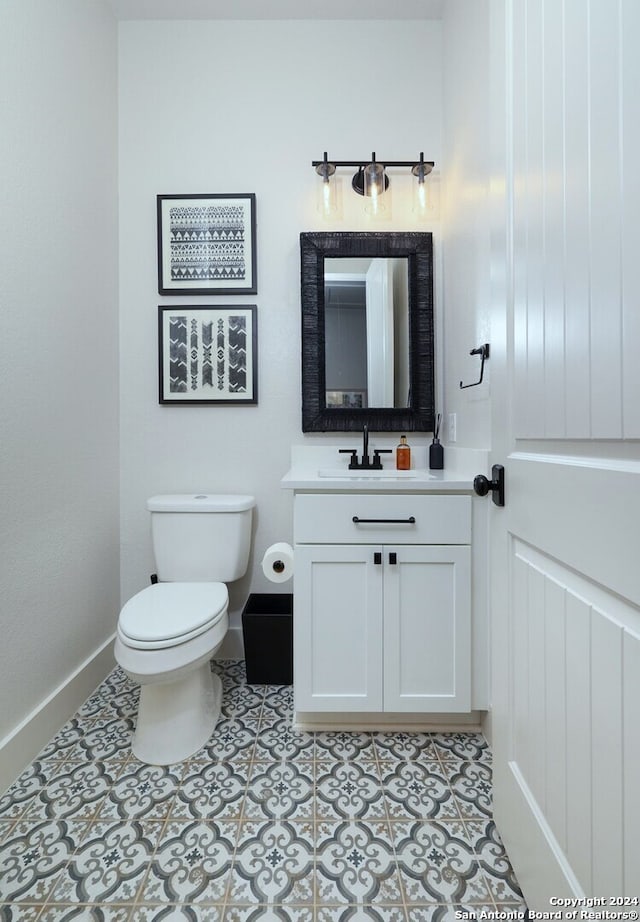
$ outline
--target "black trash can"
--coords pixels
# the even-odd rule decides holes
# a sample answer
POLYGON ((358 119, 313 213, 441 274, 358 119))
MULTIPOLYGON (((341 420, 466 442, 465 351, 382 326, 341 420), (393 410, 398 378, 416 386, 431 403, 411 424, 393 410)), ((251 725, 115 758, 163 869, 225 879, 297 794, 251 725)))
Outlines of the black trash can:
POLYGON ((247 680, 248 684, 266 684, 283 685, 292 684, 293 678, 293 593, 256 593, 250 594, 242 614, 242 620, 247 680))

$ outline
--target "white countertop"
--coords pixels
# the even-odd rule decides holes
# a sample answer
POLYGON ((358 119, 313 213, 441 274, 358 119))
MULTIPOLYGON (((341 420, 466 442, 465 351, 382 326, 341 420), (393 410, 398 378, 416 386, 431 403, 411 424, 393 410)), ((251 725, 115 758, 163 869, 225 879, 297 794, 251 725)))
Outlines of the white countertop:
POLYGON ((421 492, 473 491, 473 478, 479 473, 486 473, 488 468, 488 451, 445 448, 445 469, 440 471, 433 471, 426 468, 427 450, 423 445, 412 449, 412 460, 417 466, 408 472, 395 471, 393 455, 382 455, 383 471, 348 471, 348 456, 338 454, 338 446, 292 446, 291 468, 281 480, 281 488, 291 490, 333 492, 339 491, 380 492, 421 492))

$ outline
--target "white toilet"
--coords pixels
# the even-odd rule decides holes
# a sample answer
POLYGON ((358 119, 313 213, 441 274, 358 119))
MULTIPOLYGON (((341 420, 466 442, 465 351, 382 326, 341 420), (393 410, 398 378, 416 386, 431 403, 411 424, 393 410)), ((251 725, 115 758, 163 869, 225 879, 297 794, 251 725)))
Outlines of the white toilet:
POLYGON ((228 593, 225 583, 241 578, 246 572, 251 542, 251 521, 255 498, 248 495, 158 495, 148 500, 147 506, 151 513, 152 538, 158 582, 144 589, 129 600, 120 613, 114 651, 116 660, 126 673, 141 686, 137 724, 132 745, 133 754, 144 763, 164 765, 182 761, 202 747, 213 731, 220 713, 222 690, 221 680, 211 672, 210 661, 222 643, 228 628, 228 593))

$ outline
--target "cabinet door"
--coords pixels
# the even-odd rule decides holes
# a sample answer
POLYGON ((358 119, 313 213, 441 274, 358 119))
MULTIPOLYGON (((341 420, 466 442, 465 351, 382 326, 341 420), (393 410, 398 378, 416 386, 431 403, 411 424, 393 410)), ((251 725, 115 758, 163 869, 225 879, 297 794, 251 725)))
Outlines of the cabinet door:
POLYGON ((295 708, 299 711, 382 711, 382 576, 381 547, 367 546, 296 545, 295 553, 294 632, 294 688, 295 708))
POLYGON ((400 712, 467 712, 470 708, 470 546, 407 546, 384 547, 384 710, 400 712))

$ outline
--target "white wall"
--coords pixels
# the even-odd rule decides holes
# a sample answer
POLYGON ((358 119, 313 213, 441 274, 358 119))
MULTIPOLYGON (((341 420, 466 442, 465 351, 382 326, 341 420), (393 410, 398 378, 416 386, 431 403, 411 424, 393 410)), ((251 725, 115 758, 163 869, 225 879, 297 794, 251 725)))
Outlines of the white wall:
POLYGON ((471 350, 489 341, 489 222, 488 199, 489 167, 489 0, 447 0, 443 14, 443 153, 442 193, 444 352, 444 436, 449 441, 448 414, 455 413, 457 420, 457 446, 487 449, 491 444, 490 360, 486 363, 483 385, 460 390, 460 381, 466 384, 479 380, 480 358, 468 355, 471 350))
MULTIPOLYGON (((232 620, 236 625, 248 591, 277 590, 265 581, 258 564, 265 548, 276 539, 291 539, 291 497, 278 486, 289 466, 290 444, 302 442, 300 407, 300 319, 298 238, 301 231, 323 229, 315 210, 316 178, 310 163, 326 150, 337 159, 355 159, 375 151, 381 159, 411 159, 424 149, 427 159, 441 159, 441 60, 439 22, 280 22, 128 22, 120 24, 120 233, 122 474, 122 598, 144 587, 153 568, 145 499, 155 492, 204 491, 251 492, 257 496, 257 527, 250 576, 231 587, 232 620), (256 192, 257 200, 258 295, 253 297, 159 299, 157 292, 155 195, 190 192, 256 192), (162 303, 254 303, 258 305, 259 403, 256 407, 159 407, 157 397, 157 304, 162 303)), ((352 230, 366 227, 360 215, 361 201, 349 191, 344 197, 346 208, 339 229, 352 230)), ((393 217, 381 229, 419 229, 397 193, 393 199, 393 217)), ((392 179, 392 191, 400 192, 404 180, 392 179)))
POLYGON ((3 390, 0 406, 0 565, 1 571, 0 740, 78 667, 113 631, 118 609, 117 252, 116 65, 116 25, 102 0, 66 0, 53 4, 40 0, 5 0, 0 6, 0 207, 2 226, 0 303, 3 323, 0 341, 3 390))
MULTIPOLYGON (((443 279, 442 312, 444 331, 442 371, 443 412, 442 430, 446 456, 452 442, 448 415, 456 415, 456 447, 487 450, 491 445, 491 365, 486 363, 483 385, 461 390, 458 383, 478 381, 481 360, 468 354, 470 350, 489 341, 489 228, 488 201, 489 167, 488 131, 489 117, 489 0, 447 0, 443 12, 443 162, 441 188, 443 279)), ((489 640, 488 568, 488 501, 475 499, 473 506, 474 557, 473 573, 474 645, 488 657, 489 640)), ((476 670, 474 677, 476 700, 490 701, 489 690, 482 684, 481 673, 476 670)), ((491 735, 489 712, 485 717, 485 734, 491 735)))

